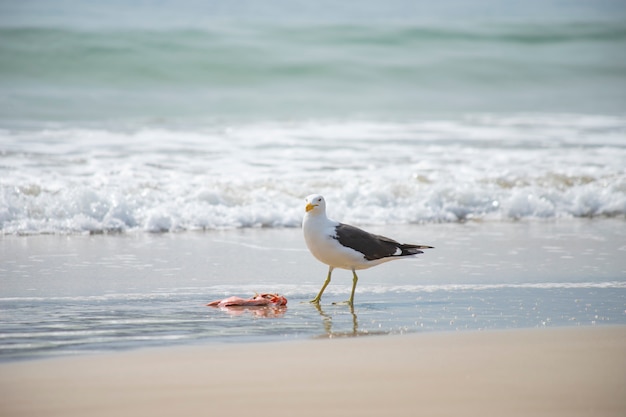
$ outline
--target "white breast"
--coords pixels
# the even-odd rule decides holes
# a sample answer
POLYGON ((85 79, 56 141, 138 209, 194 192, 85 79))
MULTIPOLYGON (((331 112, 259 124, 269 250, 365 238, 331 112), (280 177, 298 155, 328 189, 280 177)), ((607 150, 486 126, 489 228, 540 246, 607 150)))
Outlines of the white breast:
POLYGON ((344 269, 361 269, 366 267, 367 262, 361 253, 350 248, 344 247, 335 237, 335 228, 338 223, 322 216, 305 216, 303 223, 303 231, 306 244, 311 253, 320 261, 331 266, 344 269))

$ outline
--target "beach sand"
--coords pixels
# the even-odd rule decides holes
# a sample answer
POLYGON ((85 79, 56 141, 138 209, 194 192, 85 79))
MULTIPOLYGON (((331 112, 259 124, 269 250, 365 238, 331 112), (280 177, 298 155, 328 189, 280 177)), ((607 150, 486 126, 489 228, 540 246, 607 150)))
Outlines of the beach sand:
POLYGON ((488 416, 626 416, 626 326, 603 326, 524 330, 448 332, 393 336, 297 341, 277 343, 213 344, 204 346, 142 349, 126 352, 8 363, 0 364, 0 414, 4 416, 97 416, 248 415, 290 416, 337 415, 347 416, 414 415, 488 416))

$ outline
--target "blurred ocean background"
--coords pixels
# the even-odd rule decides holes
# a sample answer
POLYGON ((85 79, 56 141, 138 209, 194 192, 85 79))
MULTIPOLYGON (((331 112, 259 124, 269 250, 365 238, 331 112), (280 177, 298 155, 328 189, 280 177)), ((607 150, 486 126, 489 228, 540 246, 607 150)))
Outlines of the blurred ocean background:
POLYGON ((474 219, 562 218, 603 216, 624 218, 626 214, 626 2, 605 0, 504 2, 492 0, 456 1, 251 1, 48 1, 0 2, 0 229, 3 234, 79 233, 195 230, 252 227, 297 227, 301 223, 301 199, 311 192, 325 193, 333 216, 359 224, 453 222, 474 219))

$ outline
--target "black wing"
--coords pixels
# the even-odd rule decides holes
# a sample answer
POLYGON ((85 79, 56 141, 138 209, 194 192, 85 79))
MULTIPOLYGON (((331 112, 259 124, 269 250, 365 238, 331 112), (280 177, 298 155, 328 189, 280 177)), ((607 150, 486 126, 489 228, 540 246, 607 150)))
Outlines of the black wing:
POLYGON ((382 236, 369 233, 356 227, 340 223, 336 228, 336 239, 343 245, 362 253, 367 260, 374 260, 394 256, 402 256, 413 255, 423 253, 420 249, 433 248, 429 246, 406 244, 402 244, 392 239, 382 236))

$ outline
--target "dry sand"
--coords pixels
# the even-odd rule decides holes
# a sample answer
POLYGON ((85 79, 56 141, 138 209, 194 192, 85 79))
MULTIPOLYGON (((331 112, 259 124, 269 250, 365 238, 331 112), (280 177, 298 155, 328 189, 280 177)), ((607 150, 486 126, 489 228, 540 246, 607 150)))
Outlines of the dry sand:
POLYGON ((626 416, 626 326, 481 332, 441 333, 259 344, 219 345, 140 350, 128 352, 0 364, 0 416, 154 416, 227 415, 300 416, 319 415, 392 416, 626 416))

